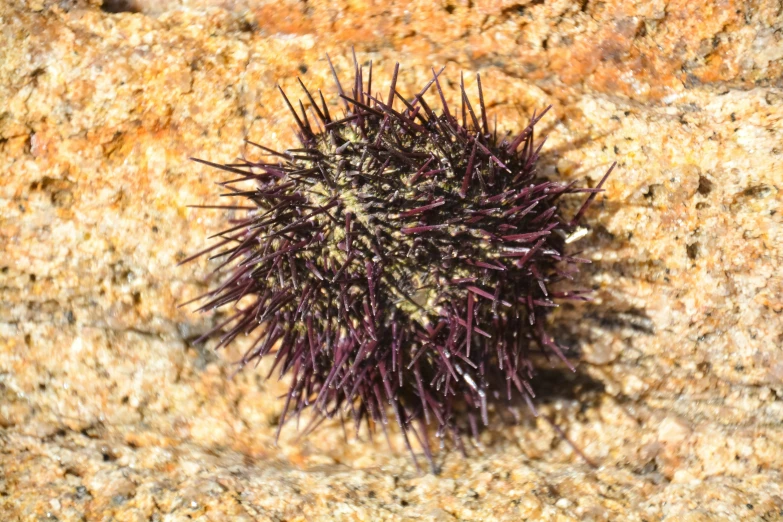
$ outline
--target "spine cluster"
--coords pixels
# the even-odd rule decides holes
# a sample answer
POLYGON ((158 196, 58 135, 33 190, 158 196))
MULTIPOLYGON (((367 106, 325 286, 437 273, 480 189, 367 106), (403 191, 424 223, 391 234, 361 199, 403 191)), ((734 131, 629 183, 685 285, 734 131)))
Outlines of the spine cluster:
POLYGON ((580 263, 589 262, 566 253, 566 244, 581 233, 577 225, 609 174, 593 190, 542 179, 535 172, 543 141, 535 142, 534 127, 547 111, 535 115, 521 134, 500 136, 489 129, 481 81, 477 74, 478 104, 474 109, 461 80, 459 109, 447 105, 438 72, 412 99, 404 98, 397 89, 398 63, 386 95, 373 94, 372 64, 360 68, 355 58, 354 81, 346 92, 332 67, 343 112, 333 115, 320 90, 317 99, 299 80, 306 102, 295 105, 280 91, 296 122, 300 147, 280 152, 252 142, 267 155, 268 161, 221 164, 195 160, 233 175, 221 184, 231 204, 218 207, 247 211, 216 236, 219 241, 192 258, 209 253, 223 275, 222 283, 202 296, 200 310, 229 309, 227 317, 204 337, 219 336, 218 348, 241 336, 254 335, 254 342, 241 359, 241 366, 266 356, 274 357, 273 371, 292 377, 279 425, 309 409, 315 413, 309 431, 325 419, 349 415, 358 430, 363 422, 385 428, 390 421, 397 423, 412 454, 411 435, 433 463, 427 426, 434 426, 436 436, 463 448, 462 435, 477 433, 479 421, 489 423, 488 403, 524 399, 532 410, 534 361, 555 356, 572 369, 562 347, 546 332, 544 317, 561 300, 587 300, 584 290, 564 290, 561 281, 572 279, 580 263), (589 196, 572 219, 563 218, 558 205, 563 195, 588 192, 589 196), (425 94, 441 105, 438 113, 425 99, 425 94))

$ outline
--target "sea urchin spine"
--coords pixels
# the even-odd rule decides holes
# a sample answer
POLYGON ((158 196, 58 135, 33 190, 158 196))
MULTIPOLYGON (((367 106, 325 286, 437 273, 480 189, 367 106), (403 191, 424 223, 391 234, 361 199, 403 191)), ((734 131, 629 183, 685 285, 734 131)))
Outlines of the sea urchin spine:
POLYGON ((325 419, 350 413, 356 425, 381 423, 384 433, 391 413, 412 455, 411 433, 432 463, 427 425, 435 425, 437 436, 463 448, 462 433, 476 434, 478 421, 488 424, 488 400, 511 401, 516 394, 533 409, 534 358, 555 356, 572 368, 562 349, 546 331, 543 318, 558 300, 584 300, 586 291, 555 289, 557 281, 572 278, 579 263, 589 262, 566 254, 564 245, 579 234, 578 223, 611 171, 592 190, 543 179, 535 173, 542 144, 534 141, 534 127, 549 108, 536 115, 519 135, 501 137, 489 130, 480 76, 476 75, 479 103, 475 110, 460 81, 461 111, 448 107, 438 73, 409 101, 396 90, 399 67, 397 63, 386 97, 372 94, 372 61, 366 72, 354 58, 355 78, 346 94, 331 63, 344 114, 334 116, 319 90, 317 99, 301 84, 313 123, 300 100, 297 111, 281 88, 280 92, 295 121, 301 147, 279 152, 250 141, 271 158, 268 162, 241 160, 227 165, 195 160, 237 176, 221 183, 233 205, 217 206, 248 212, 216 236, 220 241, 187 260, 209 253, 226 275, 221 284, 198 298, 206 301, 199 310, 233 306, 227 318, 202 338, 219 335, 218 349, 240 335, 255 334, 254 341, 240 361, 240 366, 269 355, 275 358, 272 370, 292 377, 279 425, 310 408, 315 414, 308 432, 325 419), (563 195, 590 193, 572 220, 562 217, 558 204, 563 195), (423 97, 434 90, 443 110, 439 115, 423 97))

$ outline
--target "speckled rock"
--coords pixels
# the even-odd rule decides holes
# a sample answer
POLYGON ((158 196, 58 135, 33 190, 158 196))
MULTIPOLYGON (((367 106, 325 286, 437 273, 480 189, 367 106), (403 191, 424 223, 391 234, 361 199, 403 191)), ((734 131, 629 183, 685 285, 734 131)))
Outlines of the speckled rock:
POLYGON ((783 17, 777 2, 460 1, 401 4, 358 2, 144 1, 30 0, 0 4, 0 297, 0 520, 401 520, 783 520, 783 240, 780 209, 783 196, 783 17), (446 65, 452 82, 460 70, 481 72, 488 104, 501 129, 518 130, 521 120, 550 103, 544 173, 594 184, 612 161, 620 163, 589 216, 593 230, 579 245, 593 262, 583 273, 583 283, 596 289, 595 304, 562 308, 552 316, 563 342, 583 352, 578 371, 545 370, 536 382, 540 408, 596 466, 583 460, 542 416, 486 430, 464 458, 456 452, 438 452, 441 475, 417 473, 396 432, 390 452, 380 437, 345 440, 339 422, 324 424, 314 435, 300 440, 292 425, 275 445, 282 384, 265 378, 264 366, 229 377, 242 345, 218 353, 192 342, 219 319, 176 306, 206 288, 211 266, 204 260, 178 268, 177 262, 199 249, 224 217, 186 206, 215 202, 217 173, 186 160, 194 155, 224 162, 245 153, 244 137, 285 147, 293 142, 291 123, 273 88, 277 83, 296 93, 295 78, 333 93, 324 53, 329 52, 339 70, 348 72, 350 46, 377 68, 379 85, 387 82, 395 61, 403 65, 397 88, 408 93, 428 80, 431 65, 446 65))

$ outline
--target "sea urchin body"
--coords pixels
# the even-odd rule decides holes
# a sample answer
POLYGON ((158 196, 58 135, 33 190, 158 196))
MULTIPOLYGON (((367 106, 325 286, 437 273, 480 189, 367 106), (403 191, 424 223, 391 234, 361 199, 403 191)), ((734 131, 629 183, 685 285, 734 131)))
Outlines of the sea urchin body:
POLYGON ((310 408, 316 421, 349 413, 358 427, 364 421, 384 427, 392 418, 399 426, 409 448, 412 433, 432 463, 426 425, 434 425, 436 435, 462 446, 460 434, 488 421, 488 399, 507 402, 519 396, 532 407, 534 359, 554 356, 571 366, 562 349, 545 330, 544 315, 562 299, 584 299, 582 291, 558 289, 558 280, 571 279, 581 259, 569 256, 563 248, 578 233, 577 224, 607 176, 592 190, 539 178, 535 171, 541 145, 534 142, 534 127, 547 110, 540 112, 517 137, 498 137, 488 126, 481 81, 477 75, 479 102, 474 109, 461 81, 461 111, 447 106, 438 73, 410 100, 396 90, 398 63, 386 95, 372 95, 372 63, 366 71, 355 62, 355 78, 348 95, 334 75, 345 114, 333 115, 320 92, 317 100, 301 83, 312 118, 299 100, 297 111, 281 88, 282 97, 292 112, 301 146, 280 152, 252 143, 268 154, 270 161, 224 164, 196 160, 237 176, 221 184, 234 205, 222 206, 248 212, 216 236, 221 239, 202 253, 221 261, 218 271, 227 273, 220 285, 203 295, 202 311, 232 306, 227 318, 204 337, 220 335, 219 348, 241 335, 253 334, 254 341, 240 362, 241 366, 266 356, 274 357, 274 370, 292 377, 279 425, 310 408), (562 217, 558 204, 563 195, 581 192, 590 194, 572 219, 562 217), (423 97, 428 93, 441 105, 438 114, 423 97))

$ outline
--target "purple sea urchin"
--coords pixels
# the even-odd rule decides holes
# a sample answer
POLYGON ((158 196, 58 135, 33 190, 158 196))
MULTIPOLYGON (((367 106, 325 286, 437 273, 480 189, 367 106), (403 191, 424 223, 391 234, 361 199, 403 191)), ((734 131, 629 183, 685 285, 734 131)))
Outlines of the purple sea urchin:
POLYGON ((209 253, 222 264, 216 270, 228 273, 220 285, 198 298, 206 300, 200 311, 233 306, 227 318, 204 336, 220 335, 217 349, 241 335, 254 334, 254 341, 240 361, 240 366, 269 355, 274 357, 273 369, 292 377, 279 425, 309 408, 315 413, 313 427, 324 419, 350 413, 356 425, 380 423, 385 433, 389 415, 396 421, 412 454, 409 434, 415 436, 432 465, 427 425, 435 425, 437 437, 449 437, 461 449, 461 433, 477 431, 478 418, 488 423, 487 398, 505 401, 521 396, 533 410, 534 357, 556 357, 572 368, 562 349, 545 330, 543 318, 559 299, 585 300, 584 291, 555 288, 555 282, 572 278, 577 265, 586 261, 566 254, 564 245, 581 234, 577 224, 611 171, 592 190, 539 178, 535 169, 543 142, 535 144, 534 127, 549 108, 536 115, 519 135, 502 137, 489 130, 480 76, 475 77, 480 101, 475 109, 460 81, 461 111, 448 107, 437 73, 410 101, 397 92, 398 63, 386 96, 372 95, 372 62, 366 72, 354 58, 355 78, 348 95, 331 67, 345 114, 333 115, 319 90, 317 101, 300 80, 314 123, 299 100, 298 113, 284 92, 280 91, 295 120, 300 147, 280 152, 249 141, 270 156, 270 161, 218 164, 199 159, 195 160, 237 176, 221 183, 235 204, 219 208, 247 210, 247 215, 216 235, 220 241, 185 261, 209 253), (562 217, 558 204, 564 194, 590 193, 572 219, 562 217), (439 115, 423 97, 432 89, 443 110, 439 115))

